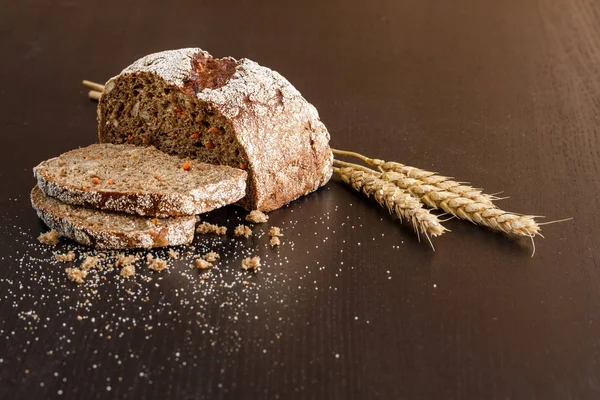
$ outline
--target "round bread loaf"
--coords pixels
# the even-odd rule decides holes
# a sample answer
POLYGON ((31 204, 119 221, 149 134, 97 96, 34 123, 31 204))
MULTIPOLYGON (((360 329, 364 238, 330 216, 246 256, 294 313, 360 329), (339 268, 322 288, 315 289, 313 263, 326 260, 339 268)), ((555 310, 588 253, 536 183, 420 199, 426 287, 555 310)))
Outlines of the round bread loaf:
POLYGON ((183 157, 196 158, 203 162, 226 165, 248 171, 246 195, 239 203, 246 208, 267 211, 274 210, 303 195, 311 192, 328 182, 332 173, 332 154, 328 143, 330 137, 315 108, 280 74, 247 59, 237 60, 229 57, 217 59, 197 47, 151 54, 138 60, 107 82, 98 107, 98 134, 101 142, 152 145, 165 152, 183 157))

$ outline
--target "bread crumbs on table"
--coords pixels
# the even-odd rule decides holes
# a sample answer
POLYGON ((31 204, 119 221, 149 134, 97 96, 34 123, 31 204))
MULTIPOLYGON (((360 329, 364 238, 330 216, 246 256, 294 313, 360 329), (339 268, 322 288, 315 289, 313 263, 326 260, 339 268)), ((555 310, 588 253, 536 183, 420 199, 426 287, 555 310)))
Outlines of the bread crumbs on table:
POLYGON ((125 265, 121 270, 119 274, 122 277, 131 277, 135 275, 135 267, 132 265, 125 265))
POLYGON ((212 224, 206 222, 202 222, 196 229, 196 233, 200 234, 204 234, 215 233, 218 235, 225 235, 227 230, 227 228, 223 226, 220 226, 212 224))
POLYGON ((59 243, 58 242, 60 235, 53 229, 45 233, 43 233, 38 236, 38 240, 40 243, 49 245, 54 246, 59 243))
POLYGON ((170 249, 169 248, 168 253, 169 258, 174 259, 178 259, 179 257, 179 253, 176 251, 172 249, 170 249))
POLYGON ((269 245, 272 247, 280 245, 281 242, 280 241, 279 237, 275 236, 273 236, 270 238, 269 245))
POLYGON ((253 269, 251 270, 257 271, 261 265, 259 256, 256 256, 249 258, 244 258, 242 261, 242 269, 244 270, 248 270, 253 269))
POLYGON ((122 254, 119 254, 115 263, 115 267, 120 267, 130 265, 137 261, 139 258, 133 255, 127 255, 127 256, 121 253, 122 254))
POLYGON ((78 268, 66 268, 65 271, 66 273, 68 278, 72 281, 79 284, 83 283, 83 280, 87 275, 89 273, 78 268))
POLYGON ((56 254, 55 257, 56 261, 61 262, 72 262, 75 258, 75 254, 73 251, 69 251, 66 253, 60 254, 56 254))
POLYGON ((87 256, 83 261, 80 266, 81 271, 88 271, 93 268, 102 269, 102 267, 98 265, 99 258, 97 257, 91 256, 87 256))
POLYGON ((167 262, 166 261, 159 258, 155 258, 150 254, 148 254, 146 258, 148 268, 157 272, 160 272, 168 268, 167 262))
POLYGON ((281 229, 279 227, 273 226, 275 227, 271 227, 268 232, 268 235, 272 237, 280 237, 284 235, 281 233, 281 229))
POLYGON ((210 253, 205 254, 202 258, 206 261, 211 263, 216 261, 220 259, 220 255, 217 253, 213 251, 208 252, 210 253))
POLYGON ((208 269, 213 267, 213 264, 204 259, 197 259, 194 261, 196 268, 201 269, 208 269))
POLYGON ((258 210, 253 210, 245 217, 246 221, 257 224, 260 223, 266 223, 268 219, 268 216, 262 212, 258 210))
POLYGON ((234 232, 234 236, 245 236, 243 237, 248 238, 252 235, 252 231, 249 226, 244 225, 239 225, 235 228, 234 232))

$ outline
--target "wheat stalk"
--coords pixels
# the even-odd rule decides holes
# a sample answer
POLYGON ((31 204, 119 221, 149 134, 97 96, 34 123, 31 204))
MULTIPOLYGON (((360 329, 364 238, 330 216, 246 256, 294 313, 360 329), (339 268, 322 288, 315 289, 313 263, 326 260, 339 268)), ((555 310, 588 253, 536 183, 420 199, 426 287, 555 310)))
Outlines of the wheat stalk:
MULTIPOLYGON (((441 209, 447 213, 476 224, 482 225, 505 233, 532 238, 540 233, 540 228, 533 216, 513 214, 497 208, 492 202, 481 202, 468 197, 464 197, 454 192, 442 189, 438 186, 426 184, 420 179, 408 177, 401 172, 388 171, 377 175, 381 180, 389 182, 408 192, 427 206, 436 209, 441 209)), ((363 158, 371 161, 371 165, 383 166, 387 163, 382 160, 368 158, 354 153, 363 158)), ((335 165, 351 168, 354 164, 334 160, 335 165)), ((377 172, 361 166, 354 166, 364 171, 365 169, 375 173, 377 172)))
POLYGON ((401 173, 393 172, 386 172, 381 175, 381 179, 393 183, 399 187, 409 191, 414 196, 419 198, 423 203, 432 208, 441 209, 448 213, 465 220, 510 234, 522 236, 533 237, 539 234, 540 228, 533 216, 519 215, 501 210, 492 204, 480 202, 464 197, 452 192, 440 190, 430 185, 427 185, 416 179, 407 177, 401 173))
POLYGON ((422 232, 429 239, 429 235, 434 236, 438 236, 444 233, 447 229, 442 226, 437 217, 424 208, 421 202, 406 191, 389 182, 386 182, 377 176, 382 174, 375 171, 370 172, 352 167, 342 166, 340 167, 334 167, 334 172, 338 174, 344 182, 356 190, 363 193, 368 197, 372 197, 383 207, 387 208, 389 212, 397 215, 400 220, 406 220, 411 222, 414 228, 417 233, 422 232))
POLYGON ((370 165, 377 167, 381 172, 394 172, 402 174, 409 178, 415 179, 414 183, 428 185, 430 191, 444 191, 454 193, 459 196, 465 198, 470 199, 479 203, 493 205, 493 200, 499 200, 494 195, 485 194, 480 190, 453 180, 452 178, 440 175, 438 173, 407 166, 403 164, 395 162, 387 162, 383 160, 370 158, 354 152, 332 149, 333 153, 339 155, 343 155, 355 157, 370 165))

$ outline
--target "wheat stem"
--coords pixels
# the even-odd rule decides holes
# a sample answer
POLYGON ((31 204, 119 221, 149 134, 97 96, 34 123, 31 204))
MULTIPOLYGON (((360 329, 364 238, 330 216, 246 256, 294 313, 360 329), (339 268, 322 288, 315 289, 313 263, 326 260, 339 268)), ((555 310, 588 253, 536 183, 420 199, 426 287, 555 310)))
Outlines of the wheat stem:
POLYGON ((334 158, 333 163, 334 166, 341 167, 348 167, 363 171, 374 175, 378 177, 379 177, 381 176, 381 172, 372 169, 364 166, 339 160, 334 158))
POLYGON ((91 89, 88 93, 88 97, 93 100, 99 100, 102 94, 103 93, 98 91, 92 90, 91 89))
POLYGON ((104 90, 104 85, 94 82, 86 80, 83 80, 82 82, 84 86, 88 87, 90 89, 101 92, 104 90))
POLYGON ((383 207, 387 208, 389 212, 397 215, 400 219, 410 221, 417 233, 422 232, 429 239, 429 235, 434 236, 438 236, 444 233, 447 229, 443 227, 436 216, 431 214, 429 210, 425 209, 420 201, 405 190, 399 188, 392 183, 387 182, 368 172, 351 167, 334 167, 334 172, 340 176, 344 182, 356 190, 363 193, 368 197, 372 197, 383 207))

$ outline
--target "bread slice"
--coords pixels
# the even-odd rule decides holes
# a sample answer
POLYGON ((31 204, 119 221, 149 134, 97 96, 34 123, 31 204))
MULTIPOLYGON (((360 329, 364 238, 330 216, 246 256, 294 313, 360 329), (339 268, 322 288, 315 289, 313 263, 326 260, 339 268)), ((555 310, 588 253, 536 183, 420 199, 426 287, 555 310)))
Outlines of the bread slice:
POLYGON ((169 218, 164 219, 134 216, 128 214, 108 212, 78 206, 68 205, 46 195, 35 185, 31 193, 31 202, 38 215, 48 226, 56 231, 62 236, 69 238, 81 244, 98 249, 113 249, 148 248, 188 244, 193 241, 196 216, 188 216, 169 218))
POLYGON ((165 152, 214 164, 226 165, 248 170, 247 195, 240 203, 249 210, 269 211, 278 208, 302 195, 312 192, 328 182, 332 173, 332 153, 329 146, 329 134, 316 109, 280 74, 247 59, 238 60, 228 57, 217 59, 197 47, 150 54, 137 61, 107 82, 98 106, 98 134, 101 142, 152 145, 165 152))
POLYGON ((239 169, 202 163, 195 160, 188 161, 162 152, 152 147, 142 147, 130 145, 94 144, 87 147, 73 150, 41 163, 34 168, 34 174, 42 191, 47 195, 58 199, 65 203, 146 216, 164 217, 199 214, 237 201, 245 195, 247 173, 239 169))

